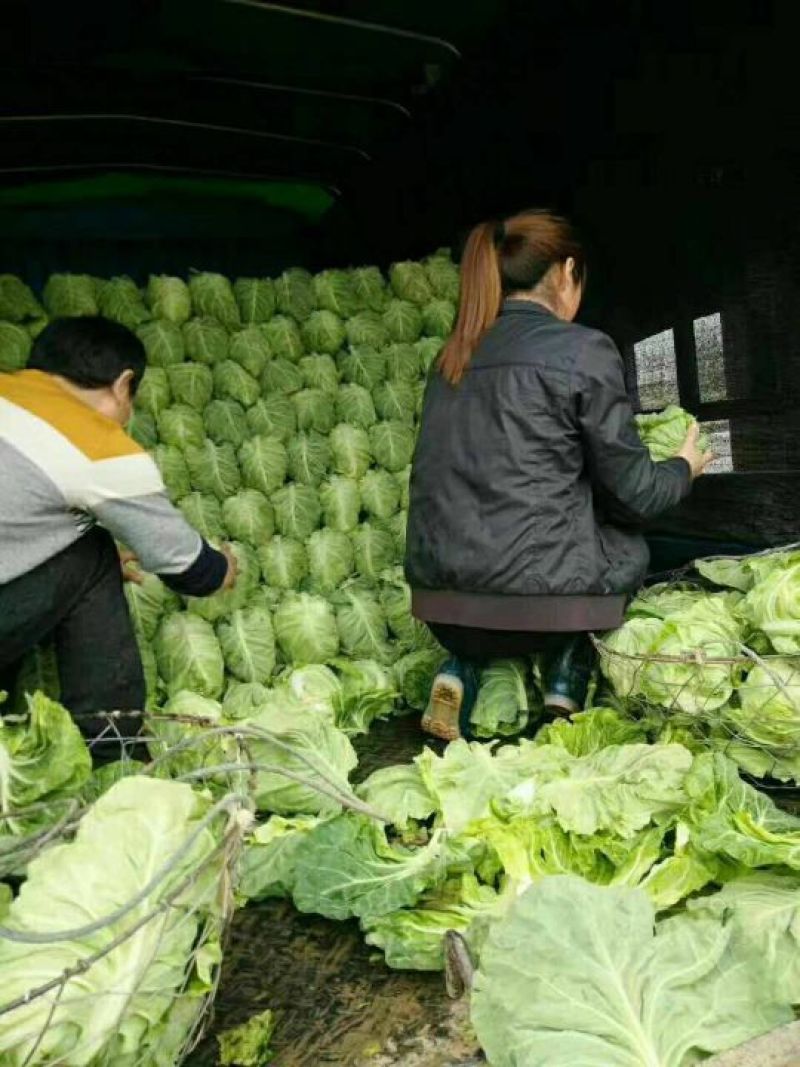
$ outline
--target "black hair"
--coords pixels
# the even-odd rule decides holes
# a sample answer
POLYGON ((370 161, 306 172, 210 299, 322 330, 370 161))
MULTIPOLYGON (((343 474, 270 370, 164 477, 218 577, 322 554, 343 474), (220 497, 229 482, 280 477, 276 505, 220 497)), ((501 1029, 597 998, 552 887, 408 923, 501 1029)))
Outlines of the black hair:
POLYGON ((146 362, 146 353, 141 340, 125 326, 100 316, 57 318, 50 322, 35 340, 27 367, 60 376, 81 388, 96 389, 110 386, 127 370, 132 371, 131 392, 133 397, 144 373, 146 362))

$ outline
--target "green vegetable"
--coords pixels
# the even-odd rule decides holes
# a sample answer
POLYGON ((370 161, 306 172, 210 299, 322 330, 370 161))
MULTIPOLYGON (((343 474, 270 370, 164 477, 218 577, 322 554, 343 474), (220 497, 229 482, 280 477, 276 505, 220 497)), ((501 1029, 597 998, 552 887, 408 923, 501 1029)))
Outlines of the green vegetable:
POLYGON ((175 501, 191 493, 191 486, 189 472, 183 453, 173 445, 164 444, 154 447, 153 457, 159 469, 171 499, 175 501))
POLYGON ((792 553, 783 565, 770 567, 763 577, 756 571, 756 582, 741 604, 739 610, 742 617, 753 627, 766 635, 777 652, 784 655, 800 655, 800 553, 792 553))
POLYGON ((346 333, 344 324, 339 316, 328 310, 319 310, 311 313, 303 324, 301 332, 304 345, 309 352, 336 354, 345 342, 346 333))
POLYGON ((448 250, 442 250, 429 257, 424 262, 424 268, 426 276, 432 290, 436 297, 457 304, 460 290, 460 280, 458 266, 452 261, 448 250))
POLYGON ((303 357, 298 364, 306 388, 316 388, 328 393, 337 393, 339 386, 339 373, 335 361, 330 355, 318 354, 303 357))
POLYGON ((0 968, 3 974, 3 1002, 25 998, 21 1006, 0 1016, 0 1044, 7 1067, 21 1067, 25 1063, 79 1063, 174 1062, 196 1019, 192 998, 212 989, 211 961, 219 959, 218 935, 211 926, 201 958, 195 956, 196 942, 203 922, 216 912, 221 858, 212 859, 216 837, 201 825, 209 803, 186 785, 139 776, 121 779, 99 798, 81 821, 74 839, 48 848, 29 864, 25 883, 3 919, 7 928, 24 935, 55 935, 52 940, 29 944, 0 938, 0 968), (100 921, 100 929, 77 938, 57 937, 59 931, 78 930, 100 921), (191 893, 176 893, 178 886, 205 864, 206 876, 193 879, 191 893), (52 980, 52 992, 27 1000, 29 991, 52 980), (97 953, 104 953, 94 964, 81 967, 82 961, 97 953), (58 981, 65 972, 73 975, 63 983, 58 981))
POLYGON ((303 389, 293 395, 292 400, 295 410, 299 430, 303 431, 312 430, 322 434, 327 434, 333 427, 335 423, 335 408, 334 399, 331 394, 319 389, 303 389))
POLYGON ((221 501, 225 501, 240 489, 241 477, 233 445, 229 444, 216 445, 210 439, 206 439, 202 447, 186 446, 185 456, 191 479, 192 487, 200 492, 216 496, 221 501))
POLYGON ((400 489, 392 475, 384 470, 368 470, 359 483, 359 487, 363 508, 372 517, 379 519, 388 519, 398 510, 400 501, 400 489))
MULTIPOLYGON (((640 437, 648 449, 653 460, 662 461, 673 458, 678 454, 691 427, 697 421, 691 415, 676 405, 670 405, 665 410, 651 414, 641 414, 636 416, 636 422, 640 437)), ((709 446, 707 440, 702 435, 698 446, 704 450, 709 446)))
POLYGON ((341 920, 354 916, 362 918, 384 915, 414 904, 424 890, 444 880, 444 858, 443 841, 437 834, 426 847, 410 850, 391 846, 387 841, 383 828, 374 821, 363 816, 345 814, 320 825, 309 833, 298 847, 293 894, 294 903, 300 911, 317 913, 332 919, 341 920))
POLYGON ((411 820, 425 821, 436 812, 436 802, 427 789, 419 769, 415 764, 384 767, 374 772, 358 787, 358 795, 373 809, 389 819, 394 826, 405 827, 411 820))
POLYGON ((290 441, 287 447, 288 471, 291 478, 303 484, 318 486, 329 469, 332 457, 330 448, 326 437, 313 431, 300 432, 290 441))
POLYGON ((306 540, 319 525, 321 507, 318 494, 313 486, 290 482, 272 495, 271 500, 275 514, 276 527, 281 535, 301 541, 306 540))
MULTIPOLYGON (((69 714, 61 705, 38 692, 26 697, 27 712, 16 720, 0 716, 0 836, 30 832, 65 815, 64 800, 79 794, 91 773, 91 756, 79 730, 69 714), (51 809, 43 807, 34 814, 24 812, 32 804, 52 805, 51 809)), ((0 956, 4 942, 0 938, 0 956)))
POLYGON ((489 1061, 497 1067, 550 1062, 579 1063, 584 1067, 640 1067, 644 1064, 684 1067, 706 1054, 729 1049, 792 1018, 787 996, 774 993, 762 955, 734 942, 730 930, 717 920, 676 916, 655 926, 653 909, 645 894, 638 889, 596 887, 574 877, 551 877, 530 888, 489 931, 472 991, 472 1020, 489 1061))
POLYGON ((238 307, 231 284, 224 276, 210 272, 193 273, 189 280, 189 289, 194 310, 196 315, 215 319, 228 330, 233 330, 239 327, 241 321, 238 307))
POLYGON ((259 559, 266 580, 270 585, 280 589, 289 590, 297 589, 308 571, 308 560, 304 545, 290 538, 275 536, 265 545, 259 548, 259 559))
POLYGON ((365 430, 341 422, 332 431, 329 438, 333 459, 333 467, 337 473, 349 478, 359 479, 365 474, 371 463, 372 455, 369 436, 365 430))
POLYGON ((471 724, 476 737, 508 736, 522 732, 527 724, 530 707, 528 693, 528 666, 524 660, 507 659, 494 661, 481 671, 479 692, 471 717, 471 724))
POLYGON ((386 373, 386 359, 377 348, 365 343, 360 344, 356 343, 350 352, 341 356, 339 360, 339 367, 343 377, 346 382, 359 385, 370 391, 381 381, 385 379, 386 373))
POLYGON ((0 322, 0 372, 13 372, 22 369, 26 366, 32 345, 30 336, 25 329, 15 324, 7 322, 0 322))
POLYGON ((231 359, 217 363, 213 368, 213 381, 214 395, 221 399, 229 399, 237 401, 246 408, 251 406, 260 398, 260 383, 238 363, 231 359))
POLYGON ((415 417, 415 409, 416 399, 413 386, 407 382, 401 381, 385 381, 377 385, 373 391, 373 397, 376 411, 382 420, 393 420, 404 423, 413 424, 415 417))
POLYGON ((395 546, 391 535, 384 530, 373 524, 363 522, 351 535, 355 552, 356 568, 359 574, 370 581, 377 581, 382 573, 394 564, 395 558, 395 546))
POLYGON ((336 414, 338 421, 352 424, 353 426, 363 429, 367 429, 376 421, 377 417, 372 397, 367 389, 358 384, 350 383, 339 387, 335 404, 336 414))
POLYGON ((420 711, 427 706, 431 688, 436 673, 446 658, 446 654, 439 647, 425 648, 410 652, 399 659, 395 665, 395 673, 404 702, 411 708, 420 711))
POLYGON ((292 364, 297 364, 304 352, 304 347, 300 331, 295 321, 283 315, 277 315, 264 328, 264 335, 273 354, 277 359, 292 364))
POLYGON ((230 358, 236 362, 255 379, 259 379, 272 355, 272 351, 263 328, 256 326, 250 326, 231 336, 230 353, 230 358))
POLYGON ((379 269, 375 267, 360 267, 350 272, 354 289, 359 303, 364 309, 378 312, 382 311, 388 298, 386 284, 379 269))
POLYGON ((148 641, 153 641, 163 615, 176 611, 180 603, 178 596, 174 593, 155 575, 140 573, 138 582, 129 582, 124 585, 129 612, 136 631, 148 641))
POLYGON ((275 309, 275 295, 274 286, 271 280, 267 278, 239 278, 234 283, 233 287, 242 322, 248 324, 268 322, 273 316, 275 309))
POLYGON ((396 420, 388 420, 376 423, 369 431, 369 440, 371 448, 377 463, 390 472, 399 472, 410 464, 414 449, 415 440, 413 430, 403 423, 396 420))
POLYGON ((222 695, 224 684, 224 665, 223 656, 212 626, 204 620, 189 613, 177 613, 169 616, 162 622, 157 634, 155 644, 159 673, 164 680, 170 695, 186 690, 214 699, 222 695))
MULTIPOLYGON (((157 417, 160 412, 169 406, 172 396, 169 378, 165 369, 158 367, 148 367, 145 371, 136 393, 136 404, 137 408, 157 417)), ((180 396, 175 399, 182 399, 180 396)))
POLYGON ((217 444, 230 444, 238 449, 242 444, 248 435, 248 422, 246 418, 244 408, 236 401, 229 399, 225 400, 212 400, 206 407, 203 414, 206 433, 217 444))
POLYGON ((334 270, 329 270, 315 276, 313 284, 315 295, 319 307, 333 313, 341 318, 349 318, 363 308, 364 302, 359 294, 353 278, 349 272, 334 270))
POLYGON ((281 486, 286 478, 288 461, 285 447, 277 438, 261 435, 256 435, 243 443, 238 454, 240 467, 244 484, 249 488, 255 489, 268 496, 281 486))
POLYGON ((296 431, 296 418, 294 406, 290 398, 279 393, 274 393, 256 401, 246 412, 247 425, 252 434, 269 436, 276 438, 285 444, 292 439, 296 431))
POLYGON ((407 261, 393 264, 390 269, 389 275, 391 286, 395 293, 400 299, 409 301, 423 308, 433 297, 433 292, 424 266, 420 263, 407 261))
POLYGON ((267 610, 257 607, 235 610, 228 618, 221 621, 217 627, 217 634, 227 670, 236 678, 244 682, 266 683, 274 672, 276 661, 276 649, 271 617, 267 610))
POLYGON ((455 304, 448 300, 438 299, 432 301, 423 308, 423 322, 425 335, 439 338, 448 338, 455 324, 456 314, 455 304))
POLYGON ((480 884, 473 874, 464 875, 425 895, 415 908, 404 908, 384 916, 367 918, 361 924, 366 936, 366 943, 380 948, 384 951, 386 964, 393 969, 406 969, 426 971, 440 971, 444 969, 444 936, 450 930, 467 933, 476 920, 485 916, 493 919, 498 911, 500 898, 493 888, 480 884))
POLYGON ((202 447, 205 437, 203 419, 199 412, 184 404, 176 404, 160 412, 157 419, 158 432, 162 443, 174 446, 182 450, 191 445, 198 447, 202 447))
POLYGON ((44 316, 44 311, 31 290, 22 280, 12 274, 0 274, 0 319, 14 323, 24 323, 31 320, 41 320, 44 316))
POLYGON ((207 317, 192 318, 183 325, 183 340, 188 358, 193 361, 211 365, 221 362, 228 358, 229 350, 229 338, 225 328, 216 319, 207 317))
POLYGON ((220 503, 215 497, 196 492, 192 492, 180 500, 178 505, 187 520, 206 540, 215 541, 221 541, 224 537, 225 531, 220 503))
POLYGON ((272 691, 270 702, 246 725, 269 733, 262 738, 248 738, 248 750, 256 763, 276 770, 259 770, 256 775, 254 798, 258 809, 284 815, 321 814, 329 815, 339 812, 340 803, 314 787, 321 782, 321 774, 340 791, 349 791, 348 776, 356 764, 357 759, 350 741, 328 718, 313 707, 305 707, 293 698, 288 690, 280 688, 272 691), (302 777, 303 781, 292 780, 279 773, 277 769, 284 769, 302 777), (275 746, 272 737, 291 747, 291 752, 275 746))
POLYGON ((147 412, 135 408, 126 428, 128 433, 143 449, 150 450, 156 447, 158 440, 158 433, 155 418, 147 412))
POLYGON ((397 691, 389 669, 374 659, 340 659, 335 662, 341 676, 341 689, 334 702, 335 724, 349 736, 367 732, 375 719, 388 717, 392 712, 397 696, 397 691))
POLYGON ((99 314, 95 281, 91 276, 74 274, 52 274, 44 287, 43 300, 46 311, 52 317, 91 316, 99 314))
POLYGON ((423 328, 423 320, 419 309, 413 304, 404 300, 394 299, 389 301, 383 315, 383 322, 390 341, 411 344, 420 338, 423 328))
POLYGON ((278 395, 290 396, 303 388, 303 379, 299 367, 283 359, 273 359, 267 366, 262 377, 262 390, 267 397, 278 395))
POLYGON ((188 320, 191 314, 191 299, 188 287, 182 279, 163 275, 151 275, 148 282, 147 291, 147 301, 154 318, 178 325, 181 325, 188 320))
POLYGON ((338 475, 334 475, 318 487, 325 525, 334 530, 347 533, 353 531, 358 524, 361 505, 358 484, 355 480, 338 475))
POLYGON ((177 324, 166 318, 161 318, 142 324, 137 330, 137 335, 145 347, 148 362, 151 366, 164 367, 181 363, 185 356, 185 350, 183 336, 177 324))
POLYGON ((345 584, 330 598, 336 610, 337 625, 343 650, 347 655, 367 659, 389 660, 388 633, 385 615, 377 597, 372 591, 357 581, 345 584))
MULTIPOLYGON (((355 347, 364 346, 369 349, 379 350, 387 344, 389 340, 388 331, 381 315, 371 311, 363 311, 347 320, 346 327, 346 334, 349 345, 355 347)), ((348 380, 356 380, 354 377, 348 380)), ((348 377, 346 371, 344 376, 348 377)))
POLYGON ((290 316, 298 322, 304 322, 314 310, 317 304, 312 277, 307 271, 299 268, 293 268, 284 272, 275 282, 275 287, 277 307, 282 314, 290 316))
MULTIPOLYGON (((169 386, 176 402, 185 405, 202 412, 210 402, 213 391, 213 380, 210 368, 201 364, 191 363, 181 363, 169 367, 164 371, 160 371, 168 380, 169 386)), ((154 368, 147 370, 146 374, 160 373, 158 368, 154 368)), ((158 410, 153 413, 158 415, 158 410)))
POLYGON ((241 864, 240 879, 237 889, 240 895, 249 900, 259 900, 291 896, 294 880, 294 871, 297 850, 305 836, 321 822, 318 816, 298 816, 287 818, 273 814, 265 823, 257 825, 247 840, 241 864))
POLYGON ((309 573, 317 590, 327 594, 333 593, 352 575, 354 567, 354 555, 351 541, 347 534, 329 529, 322 529, 313 531, 306 543, 309 565, 309 573))
POLYGON ((127 277, 113 277, 99 288, 99 311, 105 317, 118 322, 133 330, 151 317, 144 303, 142 294, 134 281, 127 277))
POLYGON ((335 658, 339 649, 339 639, 334 612, 329 603, 321 597, 302 593, 289 593, 275 612, 274 623, 277 640, 283 654, 288 662, 298 665, 327 662, 335 658))
POLYGON ((253 1016, 245 1023, 237 1027, 229 1029, 220 1034, 217 1039, 220 1047, 219 1064, 225 1067, 262 1067, 273 1059, 269 1046, 275 1027, 273 1015, 269 1009, 253 1016))
POLYGON ((250 544, 257 547, 266 544, 274 533, 274 512, 267 498, 257 490, 244 489, 222 501, 222 518, 229 535, 235 540, 250 544))

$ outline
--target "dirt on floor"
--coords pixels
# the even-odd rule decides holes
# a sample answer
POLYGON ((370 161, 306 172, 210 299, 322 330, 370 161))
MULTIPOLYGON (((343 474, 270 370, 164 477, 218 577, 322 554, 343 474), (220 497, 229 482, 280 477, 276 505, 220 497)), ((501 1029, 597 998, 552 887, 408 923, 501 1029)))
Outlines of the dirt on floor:
MULTIPOLYGON (((188 1067, 215 1067, 217 1043, 214 1035, 268 1008, 275 1012, 274 1067, 318 1067, 323 1064, 356 1067, 463 1067, 483 1062, 468 1020, 467 1001, 448 998, 442 973, 395 972, 386 967, 381 954, 365 944, 356 922, 337 923, 315 916, 301 915, 286 901, 272 901, 247 907, 234 916, 213 1023, 208 1037, 187 1061, 188 1067)), ((380 767, 411 760, 427 742, 420 732, 416 715, 376 724, 367 737, 358 740, 359 760, 358 780, 380 767)))

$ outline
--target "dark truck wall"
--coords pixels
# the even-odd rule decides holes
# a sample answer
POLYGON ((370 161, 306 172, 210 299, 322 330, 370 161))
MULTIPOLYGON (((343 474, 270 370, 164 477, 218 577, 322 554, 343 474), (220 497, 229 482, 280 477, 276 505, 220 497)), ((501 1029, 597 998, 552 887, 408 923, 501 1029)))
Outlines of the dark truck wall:
POLYGON ((77 30, 73 12, 49 42, 48 62, 36 74, 12 69, 23 53, 16 49, 6 70, 6 112, 44 110, 82 84, 71 110, 121 109, 128 94, 139 111, 212 124, 216 129, 102 122, 4 128, 2 158, 10 173, 27 161, 89 164, 120 154, 142 166, 221 168, 254 177, 264 172, 301 183, 312 164, 335 190, 330 211, 287 210, 239 195, 169 193, 167 184, 145 196, 0 209, 0 266, 40 283, 49 271, 71 269, 105 275, 213 269, 232 274, 275 274, 285 267, 388 263, 459 243, 473 222, 538 204, 571 212, 585 232, 591 267, 582 320, 609 331, 625 354, 631 388, 645 406, 656 406, 651 379, 658 368, 669 383, 659 401, 679 400, 719 434, 731 472, 705 477, 670 526, 778 543, 800 538, 800 264, 798 96, 794 82, 793 6, 785 0, 653 3, 639 2, 490 3, 359 7, 353 0, 340 0, 335 14, 380 19, 430 34, 424 42, 383 34, 343 36, 339 25, 292 20, 232 4, 214 11, 226 26, 206 22, 206 4, 187 22, 185 5, 122 4, 119 25, 93 20, 93 35, 77 30), (113 62, 84 79, 67 65, 52 87, 43 83, 72 48, 83 66, 110 52, 113 62), (286 81, 305 78, 300 95, 275 95, 231 80, 286 81), (219 133, 218 126, 258 127, 261 123, 289 140, 219 133), (294 135, 365 146, 364 153, 293 142, 294 135), (703 321, 719 314, 719 337, 700 337, 703 321), (461 60, 440 40, 449 37, 459 44, 461 60), (647 339, 670 331, 665 348, 647 339))

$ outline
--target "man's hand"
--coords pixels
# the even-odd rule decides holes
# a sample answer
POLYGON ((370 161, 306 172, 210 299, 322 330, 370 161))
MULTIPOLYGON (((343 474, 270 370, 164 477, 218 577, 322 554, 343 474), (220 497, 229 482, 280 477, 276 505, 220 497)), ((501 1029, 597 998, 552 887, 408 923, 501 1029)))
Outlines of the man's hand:
POLYGON ((227 569, 225 578, 221 588, 225 591, 232 589, 235 584, 238 574, 238 563, 235 555, 230 545, 224 544, 220 550, 227 560, 227 569))
POLYGON ((710 451, 704 453, 699 446, 700 428, 698 423, 694 422, 691 426, 680 450, 677 455, 688 463, 691 471, 691 476, 693 481, 705 473, 706 468, 714 458, 714 454, 710 451))
POLYGON ((131 582, 135 584, 142 584, 143 578, 142 572, 138 568, 138 559, 133 552, 126 550, 120 550, 119 555, 122 572, 123 582, 131 582))

